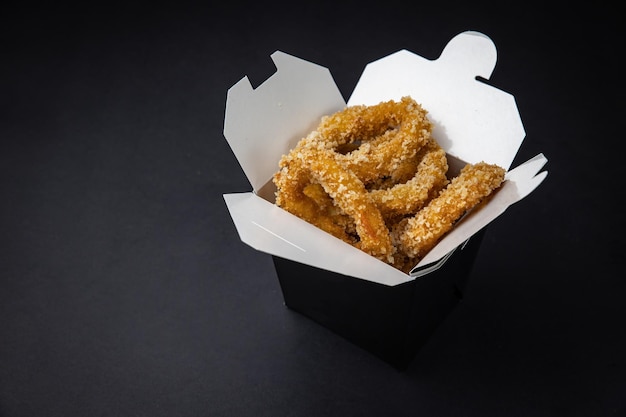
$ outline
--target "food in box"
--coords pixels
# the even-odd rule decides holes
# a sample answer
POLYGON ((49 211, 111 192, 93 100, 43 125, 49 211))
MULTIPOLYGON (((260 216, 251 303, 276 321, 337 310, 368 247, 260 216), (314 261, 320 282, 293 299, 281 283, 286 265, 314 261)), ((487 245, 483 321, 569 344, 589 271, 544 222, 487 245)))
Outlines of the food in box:
POLYGON ((343 99, 328 69, 279 51, 271 55, 278 71, 254 90, 246 76, 228 90, 224 134, 252 186, 252 192, 224 194, 224 198, 242 242, 273 256, 286 305, 312 318, 396 366, 405 366, 416 351, 459 300, 485 227, 509 207, 531 193, 547 176, 547 171, 539 172, 548 160, 541 154, 511 170, 511 164, 526 134, 513 95, 478 81, 477 76, 488 80, 496 64, 496 47, 488 36, 475 32, 462 32, 449 42, 438 59, 431 61, 404 49, 367 64, 347 104, 343 99), (488 203, 469 213, 407 274, 371 256, 278 207, 275 203, 275 185, 271 182, 281 156, 289 152, 299 140, 315 129, 322 117, 357 104, 374 105, 387 100, 398 100, 406 96, 412 97, 426 109, 433 125, 432 134, 447 154, 450 170, 457 173, 464 164, 485 161, 508 169, 505 181, 488 203))

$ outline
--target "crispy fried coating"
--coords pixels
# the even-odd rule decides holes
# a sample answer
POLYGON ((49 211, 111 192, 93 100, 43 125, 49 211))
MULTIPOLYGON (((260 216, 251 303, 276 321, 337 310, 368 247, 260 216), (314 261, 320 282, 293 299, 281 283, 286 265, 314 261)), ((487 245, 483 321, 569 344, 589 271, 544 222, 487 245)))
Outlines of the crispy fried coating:
POLYGON ((393 249, 390 235, 382 215, 372 200, 361 180, 340 161, 335 158, 332 152, 325 150, 319 150, 305 155, 311 157, 303 162, 309 167, 312 177, 323 187, 325 192, 333 199, 334 204, 354 220, 360 240, 356 245, 362 250, 386 262, 393 262, 393 249))
POLYGON ((499 188, 504 180, 505 170, 499 166, 483 162, 473 165, 467 164, 456 178, 448 178, 448 163, 446 153, 431 135, 432 125, 428 119, 426 110, 408 95, 397 102, 392 100, 372 106, 352 106, 336 113, 322 118, 317 128, 299 141, 291 151, 281 157, 278 171, 272 176, 277 189, 275 204, 350 244, 404 272, 408 273, 430 249, 435 246, 462 216, 499 188))
POLYGON ((323 117, 316 131, 305 140, 322 143, 325 148, 336 150, 342 146, 351 145, 359 145, 354 150, 344 153, 337 152, 337 159, 346 163, 348 169, 354 172, 366 185, 384 176, 389 176, 400 167, 403 161, 414 156, 421 147, 426 144, 433 126, 427 117, 427 112, 413 99, 407 96, 398 101, 389 100, 372 106, 358 105, 349 107, 332 115, 323 117))
POLYGON ((347 169, 344 162, 337 159, 333 151, 324 148, 315 143, 305 143, 299 150, 282 161, 283 167, 274 177, 278 190, 276 204, 327 231, 337 237, 358 247, 365 252, 386 262, 393 262, 393 249, 390 235, 380 212, 372 200, 363 183, 353 172, 347 169), (358 238, 357 242, 341 225, 346 223, 345 215, 353 220, 358 238), (327 197, 320 194, 321 189, 313 184, 321 186, 327 197), (339 213, 332 214, 333 209, 338 209, 339 213), (333 203, 328 205, 328 199, 333 203))
POLYGON ((465 213, 474 207, 495 190, 501 186, 505 176, 505 170, 497 165, 481 162, 476 164, 467 164, 442 192, 413 217, 403 220, 393 232, 394 242, 408 258, 420 259, 444 236, 465 213))
POLYGON ((275 204, 306 221, 351 244, 355 244, 357 240, 349 233, 346 225, 349 221, 328 195, 319 184, 312 182, 309 169, 294 158, 295 154, 290 153, 281 159, 281 169, 275 174, 273 179, 277 187, 275 204))
POLYGON ((413 169, 414 176, 405 183, 397 183, 389 188, 371 190, 370 195, 377 206, 385 217, 393 217, 414 213, 420 209, 442 189, 448 182, 447 176, 448 166, 446 153, 433 138, 429 138, 428 143, 419 150, 417 157, 417 166, 413 169))

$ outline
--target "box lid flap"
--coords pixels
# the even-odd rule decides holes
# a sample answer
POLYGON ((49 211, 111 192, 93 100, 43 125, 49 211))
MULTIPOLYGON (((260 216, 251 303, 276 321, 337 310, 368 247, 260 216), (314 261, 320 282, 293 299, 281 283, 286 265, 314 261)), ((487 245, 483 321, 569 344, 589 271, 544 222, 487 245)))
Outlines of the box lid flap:
POLYGON ((347 104, 352 105, 362 104, 373 105, 391 99, 398 100, 403 96, 409 95, 424 107, 434 125, 433 136, 447 153, 466 162, 473 163, 483 161, 497 164, 507 169, 511 166, 515 156, 525 137, 525 133, 515 100, 512 95, 478 80, 478 76, 488 81, 496 65, 497 55, 495 46, 489 37, 479 32, 467 31, 456 35, 446 46, 438 59, 429 60, 406 50, 402 50, 368 64, 365 68, 347 104))
POLYGON ((345 107, 345 102, 328 69, 284 53, 278 50, 271 55, 278 71, 254 90, 246 76, 228 90, 225 114, 224 135, 255 192, 259 191, 272 177, 277 170, 280 156, 288 152, 303 137, 316 128, 322 116, 333 113, 345 107))

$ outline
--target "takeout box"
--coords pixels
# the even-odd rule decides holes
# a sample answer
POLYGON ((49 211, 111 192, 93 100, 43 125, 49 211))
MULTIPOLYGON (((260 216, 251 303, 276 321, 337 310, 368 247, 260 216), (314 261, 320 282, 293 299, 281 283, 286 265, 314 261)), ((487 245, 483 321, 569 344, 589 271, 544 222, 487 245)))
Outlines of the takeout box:
POLYGON ((525 136, 524 128, 513 96, 478 79, 489 79, 498 58, 492 39, 482 33, 467 31, 453 37, 434 61, 403 49, 367 64, 349 100, 345 102, 328 69, 280 51, 271 55, 277 71, 254 90, 246 76, 228 90, 224 126, 224 135, 252 186, 251 192, 223 194, 240 239, 249 246, 272 256, 286 306, 310 318, 400 369, 407 367, 419 349, 457 304, 461 298, 486 226, 510 206, 528 195, 547 177, 547 171, 539 172, 548 160, 542 153, 511 170, 511 164, 525 136), (508 170, 504 184, 487 204, 469 213, 407 275, 276 206, 272 176, 277 171, 280 157, 317 126, 321 118, 351 105, 371 105, 408 95, 423 105, 434 126, 432 134, 448 155, 451 175, 467 163, 485 162, 498 164, 508 170))

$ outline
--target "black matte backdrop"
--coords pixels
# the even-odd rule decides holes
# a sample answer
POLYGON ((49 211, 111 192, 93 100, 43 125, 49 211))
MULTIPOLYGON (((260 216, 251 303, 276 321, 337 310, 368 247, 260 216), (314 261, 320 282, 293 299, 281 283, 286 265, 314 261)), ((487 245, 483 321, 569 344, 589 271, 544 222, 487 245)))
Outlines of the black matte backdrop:
POLYGON ((618 36, 619 14, 613 10, 564 8, 551 11, 522 2, 515 6, 472 4, 460 7, 415 3, 415 11, 400 3, 384 2, 370 6, 355 1, 329 6, 316 2, 288 5, 159 6, 133 2, 84 7, 59 6, 6 8, 0 16, 0 214, 0 416, 434 416, 614 416, 626 414, 625 284, 622 270, 624 221, 619 201, 622 158, 617 148, 623 137, 623 90, 617 63, 622 48, 618 36), (474 29, 490 36, 498 48, 498 62, 489 83, 515 95, 527 134, 514 165, 542 152, 548 157, 548 178, 531 196, 514 206, 489 226, 463 301, 403 373, 285 307, 270 257, 240 243, 221 194, 251 189, 222 134, 226 90, 247 74, 255 86, 275 71, 269 55, 279 49, 329 68, 346 100, 367 62, 404 48, 434 60, 454 34, 474 29))

